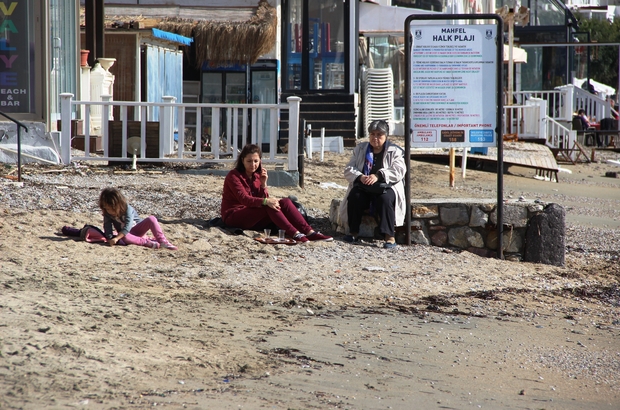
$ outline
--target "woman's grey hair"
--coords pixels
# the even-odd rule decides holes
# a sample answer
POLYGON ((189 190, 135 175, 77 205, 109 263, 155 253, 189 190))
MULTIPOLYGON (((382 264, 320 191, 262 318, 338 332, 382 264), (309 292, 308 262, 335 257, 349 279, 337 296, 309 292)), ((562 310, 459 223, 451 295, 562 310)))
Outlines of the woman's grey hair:
POLYGON ((368 131, 369 133, 373 131, 379 131, 385 134, 386 136, 389 135, 389 127, 388 123, 384 120, 375 120, 370 123, 368 127, 368 131))

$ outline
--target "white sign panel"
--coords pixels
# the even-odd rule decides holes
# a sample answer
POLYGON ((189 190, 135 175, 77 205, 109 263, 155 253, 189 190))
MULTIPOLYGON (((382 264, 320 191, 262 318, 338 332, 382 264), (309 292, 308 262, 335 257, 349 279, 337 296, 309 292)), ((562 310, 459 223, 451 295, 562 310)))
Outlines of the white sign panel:
POLYGON ((413 22, 410 29, 412 38, 411 61, 410 105, 411 147, 425 148, 440 147, 477 147, 496 146, 497 98, 497 25, 457 25, 449 24, 416 26, 413 22))

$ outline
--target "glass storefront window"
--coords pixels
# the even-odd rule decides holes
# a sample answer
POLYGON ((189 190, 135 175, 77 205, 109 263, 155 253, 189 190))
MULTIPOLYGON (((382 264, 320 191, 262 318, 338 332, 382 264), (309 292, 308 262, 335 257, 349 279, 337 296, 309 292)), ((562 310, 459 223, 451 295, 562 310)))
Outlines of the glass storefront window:
POLYGON ((287 58, 287 63, 285 73, 286 79, 285 83, 287 89, 301 90, 301 68, 303 32, 303 0, 290 0, 289 4, 287 20, 287 46, 286 54, 287 58))
POLYGON ((566 19, 566 11, 558 7, 558 5, 552 2, 540 1, 535 1, 530 3, 530 25, 537 26, 564 26, 566 19))
POLYGON ((344 22, 344 3, 340 0, 320 1, 322 2, 313 1, 309 2, 309 67, 310 89, 344 89, 345 82, 344 77, 344 41, 345 37, 344 22))
POLYGON ((391 68, 393 73, 394 95, 394 102, 395 106, 404 106, 405 76, 404 43, 404 37, 400 36, 378 36, 368 38, 368 58, 369 68, 391 68))
POLYGON ((543 70, 542 71, 543 47, 529 47, 526 49, 527 53, 527 63, 521 64, 521 90, 543 90, 543 80, 548 81, 551 85, 551 79, 544 79, 542 74, 543 70))
POLYGON ((60 117, 60 106, 59 93, 71 93, 77 96, 77 67, 79 66, 77 50, 77 38, 75 26, 71 24, 66 24, 67 21, 74 21, 68 16, 77 16, 76 5, 76 1, 66 0, 50 0, 50 23, 51 47, 49 55, 50 59, 50 111, 52 126, 60 117))
POLYGON ((530 11, 530 20, 528 25, 533 26, 564 26, 567 16, 567 12, 561 2, 553 0, 524 0, 517 2, 513 0, 473 1, 469 0, 392 0, 390 5, 399 7, 419 9, 447 13, 464 13, 468 14, 491 13, 505 5, 509 7, 515 7, 515 4, 527 7, 530 11))
POLYGON ((345 44, 347 36, 345 21, 347 0, 324 0, 320 1, 300 0, 291 0, 285 3, 286 14, 284 32, 285 57, 284 84, 285 88, 291 90, 345 90, 346 50, 345 44))

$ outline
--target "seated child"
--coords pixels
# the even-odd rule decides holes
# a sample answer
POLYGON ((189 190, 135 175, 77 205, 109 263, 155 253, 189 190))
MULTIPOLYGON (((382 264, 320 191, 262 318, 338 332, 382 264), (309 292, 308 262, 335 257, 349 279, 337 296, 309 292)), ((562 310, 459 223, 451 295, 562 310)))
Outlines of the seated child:
POLYGON ((170 243, 166 238, 156 218, 152 215, 144 219, 140 218, 134 208, 128 204, 125 198, 120 191, 115 188, 106 188, 102 190, 99 199, 99 206, 103 213, 104 219, 104 233, 108 243, 112 246, 116 245, 120 240, 129 245, 131 244, 149 247, 154 249, 165 248, 171 250, 177 250, 178 248, 170 243), (146 233, 150 230, 156 239, 154 240, 145 237, 146 233), (113 234, 113 227, 116 231, 116 235, 113 234))

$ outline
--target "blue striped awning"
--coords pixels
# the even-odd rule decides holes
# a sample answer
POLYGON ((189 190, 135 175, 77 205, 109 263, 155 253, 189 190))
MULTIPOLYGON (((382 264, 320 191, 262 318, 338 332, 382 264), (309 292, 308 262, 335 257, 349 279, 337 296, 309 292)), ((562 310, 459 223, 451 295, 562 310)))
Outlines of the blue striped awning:
POLYGON ((152 28, 152 33, 154 37, 162 39, 179 43, 188 46, 194 41, 193 38, 186 37, 181 35, 168 32, 154 28, 152 28))

